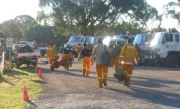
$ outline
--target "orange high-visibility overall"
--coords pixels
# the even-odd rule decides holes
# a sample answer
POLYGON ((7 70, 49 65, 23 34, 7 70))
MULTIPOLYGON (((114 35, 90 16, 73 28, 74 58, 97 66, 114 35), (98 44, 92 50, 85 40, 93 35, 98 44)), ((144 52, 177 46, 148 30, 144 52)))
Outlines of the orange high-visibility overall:
POLYGON ((99 83, 99 87, 103 87, 102 86, 103 81, 106 81, 107 80, 108 68, 108 67, 101 64, 96 64, 96 71, 99 83))
POLYGON ((56 55, 54 46, 49 46, 47 50, 47 56, 49 60, 50 66, 55 62, 55 59, 56 55))
POLYGON ((87 72, 86 73, 86 76, 89 76, 90 70, 90 66, 91 58, 86 56, 87 57, 83 57, 82 68, 83 66, 83 71, 87 72))
POLYGON ((119 65, 120 55, 119 55, 115 58, 114 63, 115 64, 113 64, 115 69, 118 68, 119 65))
POLYGON ((69 68, 70 55, 71 54, 63 54, 63 56, 62 56, 65 62, 65 67, 69 68))

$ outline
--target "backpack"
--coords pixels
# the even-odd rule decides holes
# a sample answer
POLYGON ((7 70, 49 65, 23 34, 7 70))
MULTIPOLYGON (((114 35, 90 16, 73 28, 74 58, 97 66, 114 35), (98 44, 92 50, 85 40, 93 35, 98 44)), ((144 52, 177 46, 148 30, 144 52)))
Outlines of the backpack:
POLYGON ((101 61, 104 66, 112 66, 114 61, 113 60, 111 53, 107 51, 105 45, 104 46, 104 51, 101 56, 101 61))

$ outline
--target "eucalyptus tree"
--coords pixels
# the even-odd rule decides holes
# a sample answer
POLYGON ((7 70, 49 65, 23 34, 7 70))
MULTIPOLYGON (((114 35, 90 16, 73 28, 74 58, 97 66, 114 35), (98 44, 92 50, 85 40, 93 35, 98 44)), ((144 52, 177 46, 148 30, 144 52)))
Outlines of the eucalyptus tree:
POLYGON ((3 33, 7 36, 5 37, 10 37, 14 39, 14 40, 18 40, 22 39, 22 34, 20 30, 19 23, 13 20, 9 20, 4 22, 0 25, 0 30, 4 32, 3 33))
POLYGON ((54 38, 54 35, 52 31, 52 27, 49 26, 35 25, 33 26, 32 26, 29 28, 28 29, 25 34, 27 38, 27 40, 31 41, 36 40, 38 42, 43 43, 47 43, 51 42, 54 38))
POLYGON ((166 16, 170 15, 172 18, 177 19, 180 24, 180 1, 178 2, 169 2, 166 6, 165 4, 165 8, 166 14, 165 12, 166 16))
POLYGON ((16 17, 15 17, 14 21, 17 22, 21 32, 23 38, 26 39, 25 33, 29 27, 30 28, 32 26, 37 24, 35 19, 32 17, 28 15, 21 15, 16 17))
MULTIPOLYGON (((157 16, 157 10, 149 5, 147 3, 145 0, 38 0, 40 1, 40 5, 43 9, 44 8, 44 12, 46 12, 45 10, 47 9, 51 10, 44 14, 43 15, 48 15, 48 18, 52 19, 54 20, 51 20, 55 28, 53 29, 56 31, 65 33, 69 34, 72 32, 81 32, 84 34, 92 34, 99 33, 103 31, 108 27, 112 27, 112 26, 117 24, 117 22, 121 22, 125 20, 126 19, 128 19, 132 21, 136 21, 140 22, 141 25, 146 25, 146 22, 150 19, 155 19, 157 16)), ((46 16, 43 17, 47 19, 47 17, 46 16)))

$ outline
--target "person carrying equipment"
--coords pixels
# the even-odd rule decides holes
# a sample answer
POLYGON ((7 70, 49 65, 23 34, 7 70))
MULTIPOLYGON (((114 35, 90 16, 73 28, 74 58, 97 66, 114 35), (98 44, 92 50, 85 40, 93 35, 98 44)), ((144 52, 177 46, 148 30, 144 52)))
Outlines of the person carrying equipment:
POLYGON ((138 64, 139 58, 138 53, 136 47, 132 44, 132 40, 131 39, 127 39, 127 44, 126 44, 123 46, 120 58, 121 65, 123 70, 126 72, 125 77, 124 86, 128 86, 130 85, 130 81, 132 74, 133 70, 133 66, 134 64, 138 64))
POLYGON ((51 72, 52 71, 54 70, 53 62, 54 64, 56 56, 55 48, 52 43, 50 43, 48 48, 47 51, 47 57, 49 60, 51 72))
POLYGON ((101 58, 102 54, 106 51, 105 50, 108 52, 110 52, 110 50, 107 46, 103 45, 102 39, 100 39, 99 38, 98 43, 93 49, 91 59, 91 64, 92 66, 95 58, 96 66, 96 72, 99 84, 99 88, 102 88, 104 83, 104 86, 107 86, 106 79, 107 81, 108 67, 109 66, 105 66, 102 62, 101 58))
POLYGON ((90 61, 91 59, 90 58, 92 50, 87 49, 86 46, 87 48, 86 44, 83 44, 84 47, 81 51, 78 57, 78 63, 82 57, 83 58, 82 65, 83 75, 84 77, 86 73, 86 77, 88 77, 90 72, 90 61))
POLYGON ((71 51, 67 44, 66 44, 63 50, 63 54, 62 57, 64 60, 65 64, 64 68, 65 66, 65 69, 69 69, 70 61, 70 53, 71 51))
POLYGON ((120 41, 116 41, 116 45, 111 49, 111 53, 114 59, 114 61, 113 65, 116 71, 117 67, 118 69, 119 64, 120 56, 122 49, 121 42, 120 41))

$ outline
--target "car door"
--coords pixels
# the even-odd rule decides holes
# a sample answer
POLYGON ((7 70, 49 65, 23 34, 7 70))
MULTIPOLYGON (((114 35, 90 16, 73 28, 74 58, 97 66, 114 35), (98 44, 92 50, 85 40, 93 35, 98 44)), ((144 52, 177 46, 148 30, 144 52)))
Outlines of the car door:
POLYGON ((175 51, 176 47, 175 44, 175 40, 172 33, 166 33, 165 36, 166 37, 165 41, 166 39, 165 43, 165 47, 166 51, 175 51))
POLYGON ((176 51, 180 51, 180 34, 175 34, 175 43, 176 51))

